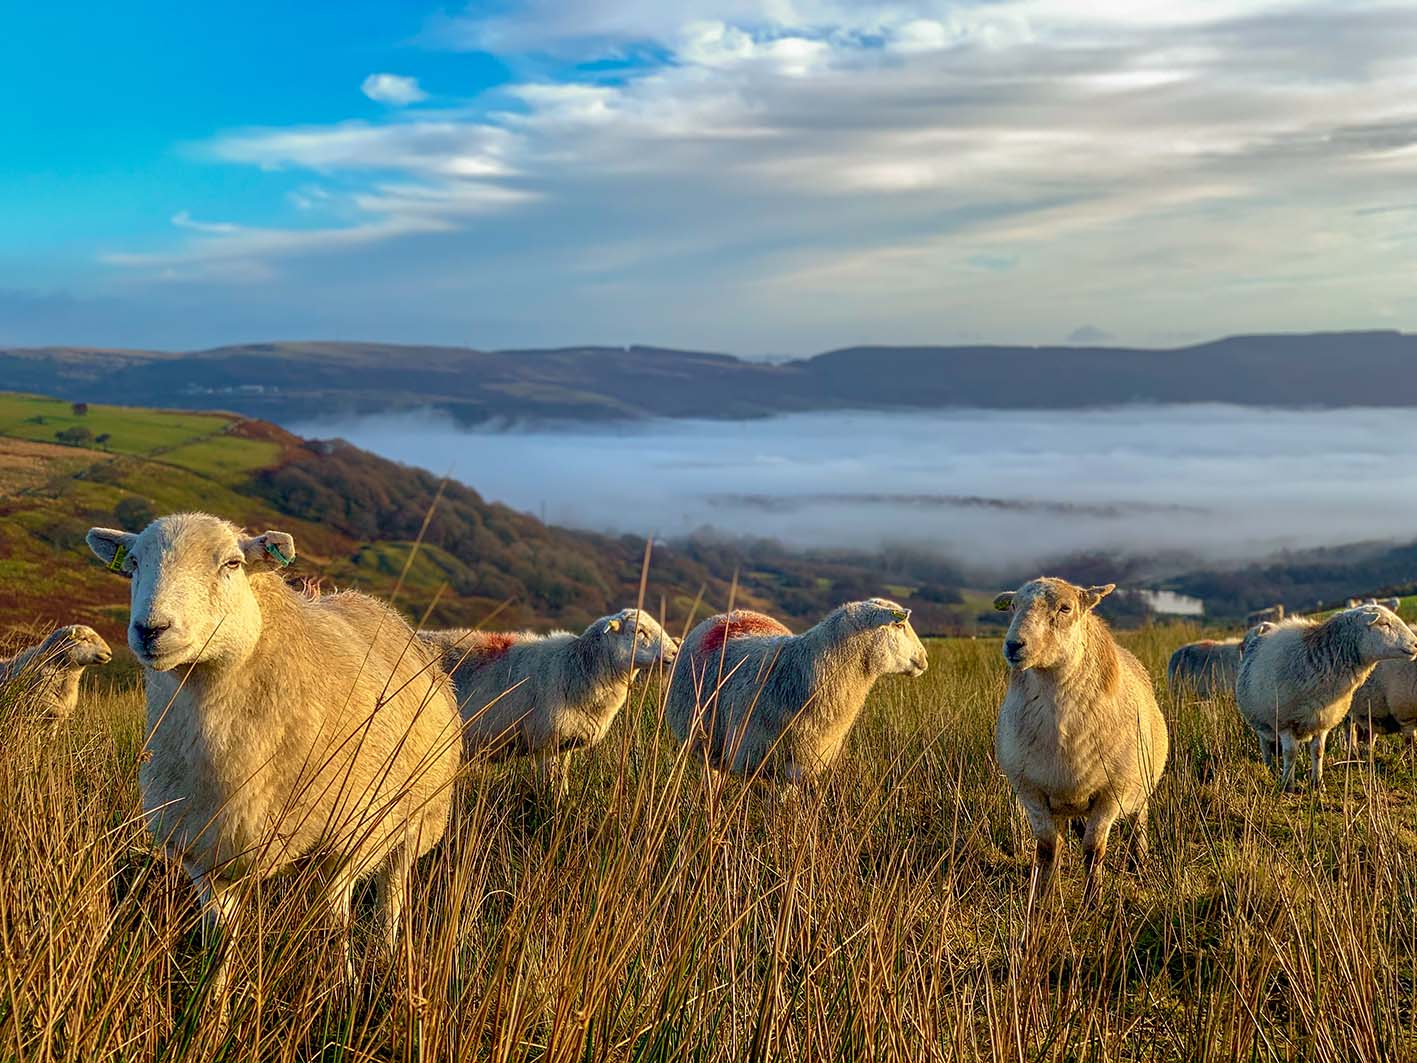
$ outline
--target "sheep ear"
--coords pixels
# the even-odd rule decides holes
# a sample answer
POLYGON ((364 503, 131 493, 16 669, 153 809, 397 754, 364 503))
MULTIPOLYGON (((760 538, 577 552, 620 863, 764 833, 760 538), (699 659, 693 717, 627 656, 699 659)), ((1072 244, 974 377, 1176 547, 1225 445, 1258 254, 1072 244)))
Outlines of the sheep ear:
POLYGON ((1082 593, 1084 608, 1093 609, 1105 597, 1114 591, 1117 586, 1113 583, 1095 586, 1084 589, 1082 593))
POLYGON ((994 608, 999 611, 1007 611, 1012 607, 1015 596, 1015 592, 1002 592, 994 598, 993 603, 994 608))
POLYGON ((131 549, 137 538, 136 534, 108 528, 94 527, 87 532, 86 541, 93 553, 112 571, 126 578, 131 578, 134 571, 134 564, 131 558, 131 549))
POLYGON ((907 608, 891 608, 884 611, 883 624, 899 624, 907 622, 911 614, 911 610, 907 608))
POLYGON ((287 533, 268 530, 262 535, 242 539, 240 545, 246 564, 253 566, 263 563, 268 563, 283 567, 290 565, 296 557, 295 547, 293 537, 287 533))

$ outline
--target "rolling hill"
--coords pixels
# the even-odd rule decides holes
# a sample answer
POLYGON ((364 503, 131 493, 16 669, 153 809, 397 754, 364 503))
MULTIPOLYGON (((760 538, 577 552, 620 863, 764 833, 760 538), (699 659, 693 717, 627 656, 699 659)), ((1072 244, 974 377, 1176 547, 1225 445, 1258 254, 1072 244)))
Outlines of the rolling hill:
POLYGON ((1127 403, 1218 402, 1273 406, 1417 405, 1417 337, 1391 331, 1241 336, 1170 350, 1087 347, 853 347, 774 365, 718 354, 636 346, 497 351, 368 343, 304 342, 258 343, 182 353, 68 348, 0 349, 0 376, 10 388, 65 398, 200 409, 227 409, 284 423, 321 417, 433 406, 468 424, 492 420, 620 420, 644 417, 748 418, 797 411, 855 408, 918 409, 964 406, 995 408, 1079 408, 1127 403))

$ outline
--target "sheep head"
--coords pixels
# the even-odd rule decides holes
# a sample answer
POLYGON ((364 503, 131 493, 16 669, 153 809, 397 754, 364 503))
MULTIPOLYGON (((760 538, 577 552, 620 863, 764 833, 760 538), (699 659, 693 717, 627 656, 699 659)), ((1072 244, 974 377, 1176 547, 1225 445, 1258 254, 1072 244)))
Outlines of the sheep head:
POLYGON ((102 562, 131 580, 131 604, 128 643, 141 664, 158 672, 200 662, 242 659, 250 653, 260 636, 262 617, 248 578, 255 570, 288 564, 296 554, 292 536, 274 531, 251 537, 229 522, 206 514, 186 513, 160 517, 137 534, 95 527, 87 535, 87 543, 102 562))
POLYGON ((1085 626, 1082 621, 1116 585, 1109 584, 1084 588, 1054 577, 1041 577, 1025 584, 1017 590, 1000 594, 994 600, 995 608, 1014 613, 1005 637, 1003 653, 1010 665, 1019 669, 1051 669, 1073 660, 1081 651, 1085 626))
POLYGON ((917 677, 928 669, 928 655, 909 621, 911 611, 885 598, 872 598, 839 607, 856 630, 866 638, 865 672, 872 676, 902 674, 917 677))
POLYGON ((111 649, 105 640, 93 629, 85 625, 72 625, 57 629, 45 642, 49 652, 47 656, 56 663, 66 667, 86 667, 90 665, 108 663, 112 657, 111 649))
POLYGON ((1378 604, 1367 604, 1340 614, 1345 624, 1352 624, 1359 632, 1359 654, 1364 663, 1391 659, 1408 659, 1417 658, 1417 639, 1410 628, 1390 609, 1378 604))
POLYGON ((625 609, 618 613, 598 619, 588 627, 582 637, 599 641, 610 655, 613 669, 622 672, 633 672, 641 668, 649 667, 661 661, 667 664, 673 661, 678 649, 675 639, 668 635, 651 615, 641 610, 625 609))

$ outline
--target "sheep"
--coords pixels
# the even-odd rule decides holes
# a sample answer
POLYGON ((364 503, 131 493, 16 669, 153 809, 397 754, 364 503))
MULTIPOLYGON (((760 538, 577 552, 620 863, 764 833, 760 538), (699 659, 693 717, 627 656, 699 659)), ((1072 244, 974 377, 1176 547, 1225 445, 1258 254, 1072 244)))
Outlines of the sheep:
POLYGON ((57 629, 41 642, 7 659, 0 659, 0 689, 6 685, 43 718, 56 723, 68 719, 76 709, 81 677, 86 667, 111 662, 112 654, 109 645, 94 629, 85 625, 70 625, 57 629))
POLYGON ((1054 577, 1041 577, 995 597, 995 608, 1013 613, 1002 650, 1010 668, 1009 685, 999 711, 995 745, 996 757, 1025 811, 1037 844, 1031 891, 1042 895, 1051 888, 1064 823, 1085 821, 1082 831, 1087 896, 1095 893, 1112 826, 1120 817, 1134 819, 1133 856, 1138 865, 1146 858, 1149 801, 1166 765, 1169 743, 1168 728, 1156 701, 1151 677, 1137 658, 1117 643, 1107 625, 1094 612, 1098 603, 1115 589, 1114 583, 1084 588, 1054 577))
POLYGON ((1395 613, 1399 613, 1401 606, 1401 597, 1388 597, 1386 598, 1376 599, 1375 603, 1384 607, 1395 613))
POLYGON ((1355 691, 1348 716, 1350 749, 1357 749, 1355 739, 1371 741, 1379 735, 1402 733, 1410 743, 1417 738, 1417 665, 1405 660, 1383 660, 1378 663, 1363 684, 1355 691))
POLYGON ((922 675, 928 667, 928 655, 909 622, 910 611, 887 599, 873 598, 841 605, 799 636, 771 617, 744 609, 713 616, 699 623, 685 638, 670 679, 664 715, 673 734, 691 749, 702 753, 714 769, 760 781, 810 789, 837 757, 877 678, 889 674, 922 675))
POLYGON ((580 636, 562 630, 546 634, 454 630, 427 632, 420 636, 434 649, 454 683, 460 710, 467 756, 497 759, 515 755, 533 756, 541 788, 559 800, 567 794, 569 761, 572 750, 590 748, 602 740, 625 702, 638 669, 673 660, 677 646, 651 615, 634 608, 595 620, 580 636))
POLYGON ((1300 746, 1309 745, 1312 786, 1321 787, 1327 735, 1347 716, 1353 696, 1381 660, 1417 658, 1417 638, 1390 610, 1378 605, 1365 605, 1337 612, 1323 622, 1290 619, 1263 633, 1247 635, 1236 687, 1237 706, 1260 740, 1265 763, 1274 766, 1276 744, 1282 754, 1281 782, 1286 791, 1294 786, 1295 755, 1300 746))
POLYGON ((1270 607, 1254 611, 1247 615, 1245 625, 1248 630, 1266 622, 1279 622, 1285 620, 1285 606, 1281 603, 1270 607))
POLYGON ((1168 684, 1173 694, 1179 696, 1183 687, 1201 698, 1212 698, 1222 693, 1233 693, 1235 679, 1239 667, 1242 639, 1237 637, 1223 640, 1201 640, 1183 645, 1172 654, 1168 663, 1168 684))
MULTIPOLYGON (((157 844, 181 863, 199 891, 206 931, 229 930, 243 918, 243 887, 298 864, 316 864, 327 901, 347 934, 354 884, 375 873, 386 945, 395 944, 412 864, 443 837, 460 756, 459 721, 450 683, 398 612, 372 598, 352 591, 307 598, 269 569, 294 559, 294 539, 278 530, 251 537, 223 519, 197 512, 160 517, 137 534, 93 527, 86 542, 107 567, 132 580, 128 643, 144 669, 147 708, 146 747, 138 778, 147 825, 157 844)), ((228 968, 224 949, 212 985, 223 1000, 228 968)))

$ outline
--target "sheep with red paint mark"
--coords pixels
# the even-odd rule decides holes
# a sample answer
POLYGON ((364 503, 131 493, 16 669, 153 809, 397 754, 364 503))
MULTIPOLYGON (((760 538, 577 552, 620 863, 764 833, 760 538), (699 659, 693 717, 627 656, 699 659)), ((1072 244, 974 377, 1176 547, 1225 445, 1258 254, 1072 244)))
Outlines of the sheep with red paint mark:
POLYGON ((1241 658, 1242 638, 1235 637, 1222 640, 1209 639, 1188 643, 1178 648, 1169 659, 1167 672, 1169 688, 1175 697, 1188 692, 1199 698, 1209 699, 1224 694, 1233 694, 1241 658))
POLYGON ((558 799, 567 794, 570 753, 600 743, 628 698, 629 688, 639 670, 674 660, 676 643, 646 611, 628 609, 596 620, 579 636, 563 630, 542 635, 529 632, 435 631, 420 636, 439 653, 444 668, 453 679, 463 720, 465 751, 470 758, 500 760, 516 756, 533 756, 542 788, 558 799))
POLYGON ((922 675, 929 664, 926 651, 909 623, 909 611, 892 601, 874 598, 842 605, 799 636, 771 617, 745 610, 714 616, 698 624, 684 640, 667 695, 666 719, 675 736, 703 754, 717 770, 785 784, 811 784, 835 761, 877 678, 890 674, 922 675))

